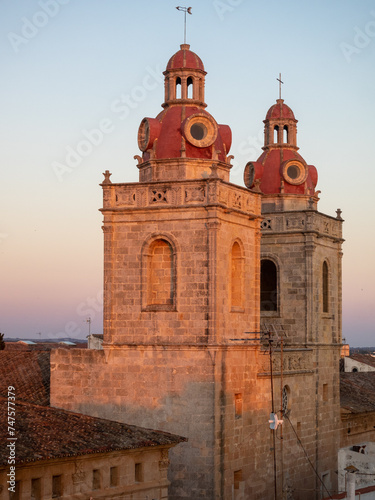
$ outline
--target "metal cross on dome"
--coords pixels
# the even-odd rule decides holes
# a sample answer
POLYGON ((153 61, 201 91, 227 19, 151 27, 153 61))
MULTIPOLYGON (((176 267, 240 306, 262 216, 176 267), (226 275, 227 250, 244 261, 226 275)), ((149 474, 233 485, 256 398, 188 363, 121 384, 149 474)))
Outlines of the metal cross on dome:
POLYGON ((279 83, 279 99, 281 99, 281 85, 285 83, 281 80, 281 73, 279 73, 279 78, 277 78, 277 80, 279 83))
POLYGON ((184 12, 184 44, 186 44, 186 13, 190 14, 190 15, 192 14, 191 9, 192 11, 192 7, 187 7, 177 6, 176 9, 180 11, 184 12))

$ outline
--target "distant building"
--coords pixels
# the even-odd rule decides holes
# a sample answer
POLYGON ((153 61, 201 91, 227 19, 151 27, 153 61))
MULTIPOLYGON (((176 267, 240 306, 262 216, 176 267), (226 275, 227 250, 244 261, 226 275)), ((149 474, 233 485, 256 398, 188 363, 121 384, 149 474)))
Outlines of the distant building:
POLYGON ((343 371, 348 372, 366 372, 375 371, 375 354, 364 354, 356 353, 343 358, 344 365, 343 366, 343 371))
POLYGON ((88 342, 88 349, 103 349, 103 334, 91 334, 87 336, 88 342))

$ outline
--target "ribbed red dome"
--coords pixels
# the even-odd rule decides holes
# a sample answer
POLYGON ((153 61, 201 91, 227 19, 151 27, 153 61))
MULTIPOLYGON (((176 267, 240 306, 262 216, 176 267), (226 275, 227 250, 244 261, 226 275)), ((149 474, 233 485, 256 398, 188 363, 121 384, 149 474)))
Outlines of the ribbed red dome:
POLYGON ((278 99, 274 105, 269 109, 266 116, 266 120, 272 119, 287 118, 296 120, 293 112, 290 107, 285 104, 284 103, 283 99, 278 99))
POLYGON ((184 68, 204 71, 204 66, 201 59, 193 52, 189 50, 191 45, 185 44, 181 44, 181 49, 172 56, 168 62, 166 70, 179 69, 184 68))

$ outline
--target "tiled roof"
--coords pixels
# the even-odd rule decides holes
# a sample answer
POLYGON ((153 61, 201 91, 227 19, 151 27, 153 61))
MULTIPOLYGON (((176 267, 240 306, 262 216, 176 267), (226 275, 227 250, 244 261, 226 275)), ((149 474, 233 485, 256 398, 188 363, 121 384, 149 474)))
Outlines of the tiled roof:
MULTIPOLYGON (((15 429, 17 439, 16 444, 16 463, 21 463, 99 453, 104 453, 117 450, 127 450, 160 446, 168 446, 175 445, 186 440, 186 438, 164 432, 152 430, 71 412, 51 407, 45 407, 21 402, 16 404, 15 429)), ((0 431, 0 459, 2 465, 6 465, 9 455, 7 447, 8 441, 7 427, 3 424, 0 431)), ((5 398, 0 398, 1 407, 5 413, 6 403, 5 398)), ((5 421, 4 414, 1 422, 5 421)))
POLYGON ((356 353, 351 355, 350 354, 349 358, 355 361, 366 364, 375 368, 375 357, 370 354, 366 354, 356 353))
POLYGON ((358 372, 354 373, 350 372, 340 373, 340 398, 341 408, 353 413, 375 412, 375 372, 358 372))
POLYGON ((17 401, 26 401, 34 404, 49 405, 50 397, 50 352, 36 351, 28 351, 8 350, 0 351, 0 396, 6 397, 8 386, 14 386, 16 395, 17 401))

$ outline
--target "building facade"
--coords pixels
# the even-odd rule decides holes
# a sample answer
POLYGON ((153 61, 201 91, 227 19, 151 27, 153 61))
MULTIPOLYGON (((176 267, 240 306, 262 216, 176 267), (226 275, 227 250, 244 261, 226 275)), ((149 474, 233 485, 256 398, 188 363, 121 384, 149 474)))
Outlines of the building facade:
POLYGON ((155 118, 143 118, 139 130, 138 183, 111 183, 109 170, 105 172, 103 184, 104 278, 104 350, 57 350, 52 353, 51 405, 187 436, 188 441, 171 450, 170 499, 314 499, 338 484, 334 474, 339 444, 339 398, 338 371, 341 341, 341 215, 335 218, 318 213, 317 172, 297 152, 296 121, 291 110, 279 99, 266 115, 264 152, 256 162, 248 162, 245 171, 246 188, 230 183, 231 131, 227 125, 220 125, 206 109, 204 87, 206 74, 202 61, 185 43, 166 65, 163 111, 155 118), (270 411, 285 422, 275 430, 269 428, 270 411))

